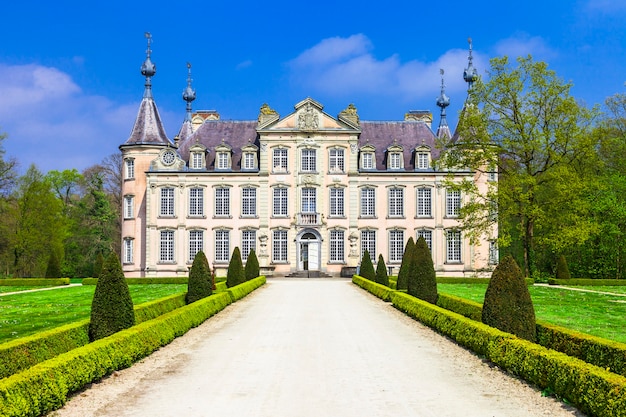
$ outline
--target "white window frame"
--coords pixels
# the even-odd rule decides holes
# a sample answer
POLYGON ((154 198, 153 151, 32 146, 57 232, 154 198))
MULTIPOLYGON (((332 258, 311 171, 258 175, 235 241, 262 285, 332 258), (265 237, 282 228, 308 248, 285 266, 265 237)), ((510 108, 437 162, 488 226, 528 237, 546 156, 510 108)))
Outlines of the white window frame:
POLYGON ((288 199, 289 189, 285 187, 273 187, 273 211, 272 213, 273 217, 288 217, 288 199))
POLYGON ((499 262, 499 252, 498 245, 496 240, 490 240, 489 242, 489 246, 488 263, 491 265, 497 265, 499 262))
POLYGON ((404 217, 404 189, 400 187, 390 187, 388 190, 388 213, 389 217, 401 218, 404 217))
POLYGON ((462 263, 462 236, 460 230, 451 229, 446 231, 446 263, 462 263))
POLYGON ((301 150, 301 172, 317 172, 317 149, 305 148, 301 150))
POLYGON ((128 158, 124 160, 125 162, 125 179, 130 180, 135 179, 135 172, 134 159, 132 158, 128 158))
POLYGON ((389 230, 388 236, 389 240, 389 246, 388 244, 389 251, 388 263, 401 263, 404 251, 404 230, 396 229, 393 230, 389 230))
POLYGON ((334 149, 330 149, 329 156, 329 173, 341 173, 345 172, 345 168, 344 149, 336 148, 332 148, 334 149))
POLYGON ((230 255, 230 230, 224 229, 215 230, 215 263, 228 263, 230 255))
POLYGON ((389 169, 392 170, 400 170, 402 167, 402 153, 398 152, 390 152, 389 155, 389 169))
POLYGON ((128 195, 124 197, 124 219, 133 219, 134 217, 134 196, 132 195, 128 195))
POLYGON ((362 152, 361 157, 361 165, 362 169, 367 170, 372 170, 376 168, 375 163, 375 154, 372 152, 362 152))
POLYGON ((160 190, 160 217, 175 217, 175 189, 171 187, 161 187, 160 190))
POLYGON ((188 260, 191 264, 193 262, 196 255, 199 251, 204 251, 204 231, 196 229, 194 230, 189 230, 188 237, 189 235, 188 242, 188 249, 189 255, 188 260))
POLYGON ((215 165, 217 170, 227 170, 231 168, 230 157, 230 152, 221 151, 217 152, 215 165))
POLYGON ((254 170, 256 167, 256 155, 252 152, 244 152, 242 157, 243 161, 242 164, 242 168, 245 170, 254 170))
POLYGON ((175 263, 175 234, 174 230, 160 230, 160 240, 159 263, 175 263))
POLYGON ((360 217, 374 218, 376 215, 376 189, 372 187, 362 187, 360 190, 360 217))
POLYGON ((361 252, 360 259, 362 259, 364 254, 365 250, 367 250, 369 254, 372 261, 375 262, 376 260, 376 230, 370 229, 360 230, 361 252))
POLYGON ((340 229, 330 229, 329 243, 329 263, 345 263, 345 231, 340 229))
POLYGON ((418 187, 416 190, 416 217, 427 218, 432 218, 432 187, 418 187))
POLYGON ((241 252, 242 260, 245 261, 248 259, 249 254, 251 250, 256 250, 256 230, 249 229, 247 230, 242 230, 241 247, 241 252))
POLYGON ((426 229, 420 229, 416 231, 416 239, 419 239, 419 237, 423 237, 427 244, 430 251, 432 252, 432 237, 433 235, 432 230, 426 229))
POLYGON ((417 159, 417 163, 416 164, 418 169, 422 170, 430 168, 430 157, 429 159, 430 154, 427 152, 417 152, 416 159, 417 159))
POLYGON ((215 187, 215 217, 230 217, 230 187, 215 187))
POLYGON ((450 218, 454 218, 459 216, 461 204, 461 190, 454 190, 446 189, 446 217, 450 218))
POLYGON ((345 192, 343 187, 332 187, 329 191, 329 200, 330 204, 329 213, 329 217, 345 217, 345 201, 344 196, 345 192))
POLYGON ((287 263, 288 259, 288 235, 287 230, 280 229, 278 230, 272 230, 272 263, 287 263))
POLYGON ((305 213, 310 214, 317 213, 316 209, 317 205, 317 189, 312 187, 306 187, 301 189, 301 213, 305 213))
POLYGON ((192 160, 191 168, 194 169, 202 169, 204 164, 203 157, 204 157, 203 153, 199 152, 192 152, 191 155, 191 162, 192 160))
POLYGON ((193 187, 189 189, 189 217, 204 217, 204 187, 193 187))
POLYGON ((286 173, 288 170, 288 148, 274 148, 273 151, 272 161, 273 167, 272 172, 286 173))
POLYGON ((125 238, 124 240, 123 255, 123 263, 126 264, 132 264, 133 262, 133 257, 134 253, 133 252, 134 240, 131 238, 125 238))
POLYGON ((257 217, 257 187, 244 187, 241 189, 242 211, 242 217, 257 217))

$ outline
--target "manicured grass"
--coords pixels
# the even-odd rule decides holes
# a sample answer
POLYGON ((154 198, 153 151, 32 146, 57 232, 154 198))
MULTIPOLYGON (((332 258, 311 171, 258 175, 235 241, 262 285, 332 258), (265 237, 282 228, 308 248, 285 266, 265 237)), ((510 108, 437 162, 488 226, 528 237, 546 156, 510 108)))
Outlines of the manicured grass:
POLYGON ((41 286, 1 286, 0 284, 0 293, 16 292, 21 291, 35 289, 47 288, 49 287, 41 286))
MULTIPOLYGON (((626 329, 623 325, 623 321, 626 316, 626 297, 576 291, 552 287, 533 286, 529 288, 535 309, 537 319, 546 322, 561 326, 592 335, 626 343, 626 329)), ((438 292, 454 295, 477 302, 482 304, 487 285, 477 284, 438 284, 438 292)), ((594 291, 599 289, 595 286, 594 291)))
MULTIPOLYGON (((78 286, 69 288, 9 295, 0 297, 0 343, 29 335, 90 317, 91 303, 96 286, 78 286)), ((128 287, 135 305, 167 296, 173 294, 183 293, 187 290, 187 285, 132 285, 128 287)))
POLYGON ((626 295, 626 286, 576 286, 574 287, 570 287, 568 288, 581 289, 589 290, 593 291, 606 292, 626 295))

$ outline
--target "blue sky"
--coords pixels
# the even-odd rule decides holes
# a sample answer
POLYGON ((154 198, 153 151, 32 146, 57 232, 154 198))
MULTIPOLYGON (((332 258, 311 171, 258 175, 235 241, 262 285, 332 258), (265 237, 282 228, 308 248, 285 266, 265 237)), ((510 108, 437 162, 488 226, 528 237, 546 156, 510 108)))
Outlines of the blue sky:
POLYGON ((445 69, 446 91, 452 102, 448 110, 450 124, 455 124, 467 89, 461 75, 467 63, 467 37, 473 38, 474 64, 481 75, 487 70, 489 57, 506 55, 510 57, 532 54, 535 59, 545 61, 560 77, 573 83, 572 94, 589 105, 603 102, 610 95, 626 92, 626 0, 594 0, 502 2, 480 1, 414 2, 363 2, 259 1, 222 2, 122 1, 94 2, 62 1, 10 2, 4 6, 0 40, 0 131, 9 134, 3 145, 8 155, 18 159, 22 173, 33 162, 41 171, 85 168, 101 161, 128 138, 144 88, 139 69, 146 55, 145 31, 153 33, 152 58, 158 69, 153 81, 153 93, 170 138, 176 134, 186 111, 181 95, 186 85, 186 62, 191 62, 197 98, 193 110, 217 110, 224 119, 256 119, 261 104, 267 103, 282 115, 288 115, 298 101, 310 96, 324 105, 324 110, 333 116, 353 102, 363 120, 401 120, 407 110, 432 110, 436 125, 439 112, 435 104, 440 88, 439 68, 445 69))

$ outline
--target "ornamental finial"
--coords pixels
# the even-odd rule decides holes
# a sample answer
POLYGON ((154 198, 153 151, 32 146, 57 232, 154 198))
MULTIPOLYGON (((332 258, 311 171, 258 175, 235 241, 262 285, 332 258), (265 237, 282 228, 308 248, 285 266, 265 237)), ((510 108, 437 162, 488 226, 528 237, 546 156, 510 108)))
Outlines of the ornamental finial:
POLYGON ((152 37, 150 32, 145 32, 145 36, 147 40, 146 58, 141 68, 141 74, 146 77, 144 94, 144 98, 152 98, 151 85, 151 77, 155 76, 156 70, 156 66, 152 63, 151 58, 151 49, 152 37))
POLYGON ((468 94, 471 93, 472 88, 474 82, 478 79, 478 75, 477 71, 473 66, 472 45, 472 41, 471 36, 468 40, 469 48, 468 63, 468 67, 464 71, 463 78, 468 84, 468 94))
POLYGON ((192 87, 191 67, 191 63, 188 62, 187 65, 188 73, 187 82, 187 86, 182 95, 183 99, 187 102, 186 109, 186 114, 185 121, 192 121, 192 107, 191 103, 196 99, 196 91, 192 87))

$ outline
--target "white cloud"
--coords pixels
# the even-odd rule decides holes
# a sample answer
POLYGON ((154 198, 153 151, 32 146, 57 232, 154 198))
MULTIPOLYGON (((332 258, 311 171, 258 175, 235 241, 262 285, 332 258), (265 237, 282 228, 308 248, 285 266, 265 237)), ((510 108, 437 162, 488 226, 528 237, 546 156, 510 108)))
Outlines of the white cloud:
POLYGON ((507 56, 514 61, 518 57, 523 56, 532 55, 535 60, 541 60, 545 61, 556 57, 557 53, 547 45, 544 39, 538 36, 530 36, 524 33, 519 33, 510 38, 504 39, 498 42, 495 47, 496 56, 507 56))
MULTIPOLYGON (((445 71, 446 91, 449 95, 463 91, 467 88, 461 76, 467 64, 468 51, 457 49, 447 51, 432 61, 425 62, 414 60, 403 62, 397 54, 381 59, 376 57, 371 53, 373 46, 370 40, 362 33, 345 38, 336 37, 323 40, 288 63, 292 83, 309 93, 321 93, 328 96, 341 97, 369 95, 395 99, 404 102, 428 101, 429 106, 439 94, 441 81, 439 71, 442 67, 445 71)), ((486 62, 480 54, 474 53, 474 66, 480 70, 486 62)))
POLYGON ((594 12, 606 13, 625 12, 626 10, 626 2, 619 0, 588 0, 586 6, 587 10, 594 12))

